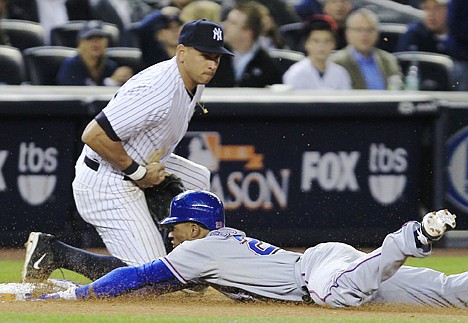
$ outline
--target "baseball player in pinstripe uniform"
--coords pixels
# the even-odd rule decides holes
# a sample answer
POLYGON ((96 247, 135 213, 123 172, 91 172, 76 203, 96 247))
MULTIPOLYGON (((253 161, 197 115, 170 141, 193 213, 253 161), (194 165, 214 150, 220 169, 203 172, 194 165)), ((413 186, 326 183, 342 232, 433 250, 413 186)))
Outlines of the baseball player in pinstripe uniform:
POLYGON ((346 244, 329 242, 307 249, 303 254, 284 250, 267 243, 246 236, 244 232, 224 226, 224 212, 222 202, 212 193, 200 191, 188 191, 178 195, 173 199, 169 216, 162 220, 160 224, 172 226, 170 235, 175 248, 168 255, 138 267, 126 267, 117 269, 88 285, 78 287, 74 286, 65 291, 43 296, 44 299, 77 299, 114 297, 148 285, 162 293, 179 290, 195 284, 208 284, 229 297, 238 300, 250 300, 269 299, 296 302, 308 302, 336 307, 359 306, 366 303, 403 304, 466 308, 468 304, 468 272, 449 276, 431 269, 402 266, 408 256, 424 258, 430 254, 432 242, 438 240, 446 231, 455 227, 455 216, 446 210, 428 213, 421 222, 411 221, 403 225, 401 229, 386 236, 381 247, 369 253, 361 252, 346 244))
POLYGON ((160 233, 149 212, 143 190, 158 184, 170 173, 177 175, 187 189, 209 190, 211 173, 204 167, 172 153, 185 134, 190 120, 201 97, 205 84, 211 80, 215 73, 222 55, 233 55, 224 47, 222 26, 204 19, 187 23, 181 30, 176 56, 171 59, 149 67, 133 77, 121 87, 108 104, 87 126, 82 136, 85 145, 76 165, 76 176, 73 182, 73 192, 77 208, 82 218, 96 228, 112 257, 92 254, 68 246, 49 235, 41 233, 31 233, 27 245, 25 264, 23 270, 23 280, 47 278, 52 270, 60 267, 76 271, 94 279, 117 267, 129 265, 140 265, 165 255, 166 251, 160 233))

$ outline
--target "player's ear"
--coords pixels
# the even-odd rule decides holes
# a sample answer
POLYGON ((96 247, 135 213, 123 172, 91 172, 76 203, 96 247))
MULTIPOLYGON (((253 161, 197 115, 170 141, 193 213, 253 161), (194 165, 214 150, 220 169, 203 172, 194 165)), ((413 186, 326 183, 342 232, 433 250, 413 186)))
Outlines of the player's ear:
POLYGON ((177 55, 178 60, 182 63, 184 62, 187 49, 183 44, 179 44, 176 49, 177 55))
POLYGON ((195 223, 191 223, 191 235, 193 238, 198 236, 198 235, 200 231, 200 229, 199 225, 195 223))

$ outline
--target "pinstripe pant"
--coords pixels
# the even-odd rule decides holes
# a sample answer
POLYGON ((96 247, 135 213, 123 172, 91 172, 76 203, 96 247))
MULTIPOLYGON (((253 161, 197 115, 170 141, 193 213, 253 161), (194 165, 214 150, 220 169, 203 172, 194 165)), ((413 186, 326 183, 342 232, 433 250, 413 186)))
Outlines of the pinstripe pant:
MULTIPOLYGON (((166 254, 165 248, 160 234, 149 212, 143 190, 138 187, 130 181, 123 180, 123 176, 107 163, 101 164, 97 171, 91 169, 84 162, 84 152, 76 163, 76 176, 73 182, 73 193, 78 212, 83 219, 94 226, 111 254, 129 265, 140 265, 158 258, 166 254)), ((179 156, 172 154, 165 164, 166 170, 179 176, 187 189, 198 189, 209 190, 210 172, 204 167, 179 156)))

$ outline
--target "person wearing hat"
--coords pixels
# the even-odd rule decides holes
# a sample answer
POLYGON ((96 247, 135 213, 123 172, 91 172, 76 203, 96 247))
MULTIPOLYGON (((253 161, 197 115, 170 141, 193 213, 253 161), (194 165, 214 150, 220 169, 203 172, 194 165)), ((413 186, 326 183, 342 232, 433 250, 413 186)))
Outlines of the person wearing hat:
POLYGON ((179 18, 179 9, 174 7, 166 7, 161 10, 154 11, 139 22, 135 30, 138 36, 139 42, 139 47, 142 52, 142 59, 145 67, 148 67, 152 65, 171 58, 175 55, 178 44, 178 39, 182 24, 181 20, 179 18))
POLYGON ((102 21, 93 20, 87 22, 85 26, 79 32, 77 37, 78 47, 78 54, 65 60, 62 64, 57 75, 57 85, 80 86, 78 85, 97 86, 105 85, 112 86, 119 86, 126 82, 133 74, 132 68, 125 66, 118 66, 116 62, 106 57, 106 49, 108 48, 109 36, 102 28, 102 21))
POLYGON ((414 23, 409 26, 407 32, 399 37, 396 51, 408 51, 413 50, 438 53, 448 55, 449 51, 447 44, 448 35, 447 16, 447 8, 448 0, 424 0, 421 5, 424 15, 423 20, 414 23))
POLYGON ((138 73, 119 88, 107 105, 87 126, 81 137, 85 145, 75 167, 76 175, 72 185, 77 211, 84 220, 94 226, 111 255, 107 256, 90 253, 62 243, 50 234, 32 232, 28 240, 23 275, 23 281, 46 279, 54 269, 63 268, 75 271, 93 280, 118 267, 140 265, 166 255, 166 249, 160 232, 149 211, 143 189, 158 185, 170 174, 177 175, 187 190, 210 190, 210 171, 205 167, 172 153, 186 133, 189 122, 196 109, 205 110, 199 102, 206 84, 211 81, 217 70, 221 57, 233 55, 224 45, 224 33, 221 25, 202 19, 186 23, 181 30, 175 57, 151 66, 138 73))
POLYGON ((351 89, 351 80, 347 71, 341 66, 328 59, 335 48, 336 40, 336 32, 338 27, 334 21, 328 16, 318 14, 313 16, 305 23, 304 32, 307 36, 305 44, 305 48, 307 52, 307 57, 292 65, 283 75, 283 83, 297 89, 351 89))

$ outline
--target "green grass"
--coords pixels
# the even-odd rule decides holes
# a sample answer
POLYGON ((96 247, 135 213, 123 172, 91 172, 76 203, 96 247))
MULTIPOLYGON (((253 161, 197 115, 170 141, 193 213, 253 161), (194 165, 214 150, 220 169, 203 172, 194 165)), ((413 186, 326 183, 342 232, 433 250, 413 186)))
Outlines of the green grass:
MULTIPOLYGON (((54 313, 46 314, 16 313, 0 313, 0 322, 22 322, 42 322, 46 323, 65 322, 95 323, 106 322, 118 323, 123 322, 182 322, 194 323, 201 322, 245 323, 266 322, 270 323, 285 322, 346 322, 388 322, 392 323, 401 322, 416 322, 427 323, 447 321, 468 322, 468 320, 461 316, 450 320, 442 320, 438 319, 430 320, 426 319, 420 320, 414 317, 408 317, 408 319, 374 318, 330 318, 326 317, 320 318, 315 317, 307 318, 301 318, 243 317, 237 318, 223 317, 225 318, 207 316, 201 317, 197 317, 196 313, 191 317, 145 316, 131 315, 101 315, 97 313, 69 314, 58 314, 54 313)), ((408 259, 406 265, 426 267, 432 268, 450 274, 455 274, 468 270, 468 257, 430 257, 425 259, 416 259, 412 258, 408 259)), ((0 282, 19 282, 21 275, 22 261, 0 261, 0 282)), ((56 270, 51 277, 55 278, 72 280, 84 284, 90 281, 82 276, 67 270, 56 270)))
MULTIPOLYGON (((21 282, 21 273, 23 261, 10 261, 0 261, 0 283, 15 282, 21 282)), ((51 278, 64 279, 73 281, 78 283, 85 284, 90 282, 90 280, 81 275, 75 273, 71 271, 65 270, 57 270, 52 273, 51 278)))
POLYGON ((426 267, 434 269, 445 273, 449 275, 452 274, 457 274, 468 270, 468 257, 440 257, 432 256, 434 257, 422 258, 410 258, 406 261, 405 265, 413 266, 418 267, 426 267))

